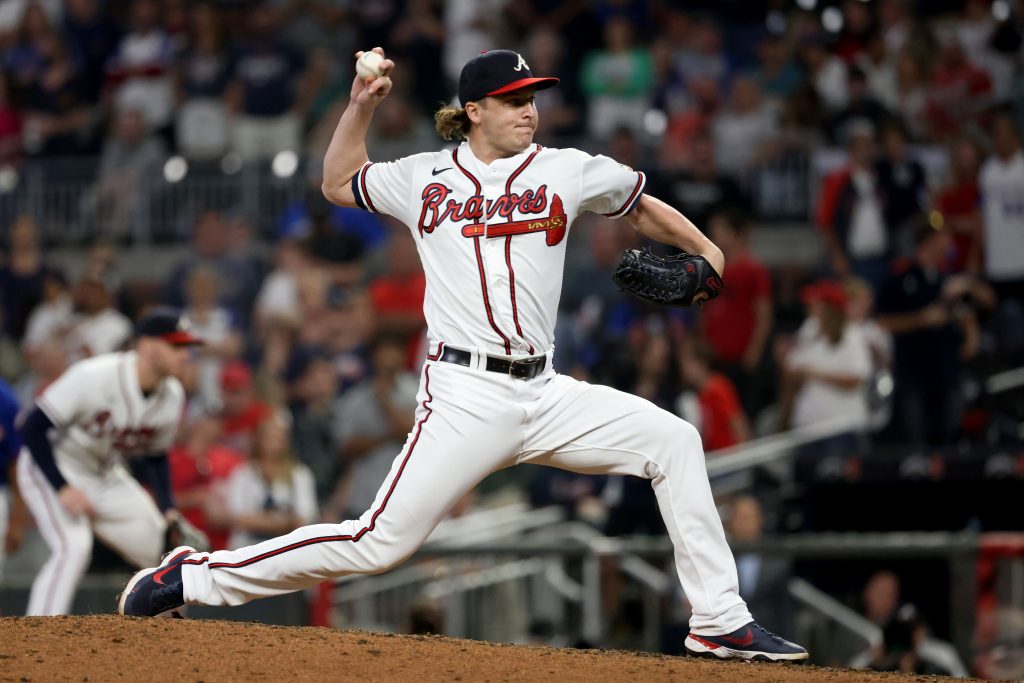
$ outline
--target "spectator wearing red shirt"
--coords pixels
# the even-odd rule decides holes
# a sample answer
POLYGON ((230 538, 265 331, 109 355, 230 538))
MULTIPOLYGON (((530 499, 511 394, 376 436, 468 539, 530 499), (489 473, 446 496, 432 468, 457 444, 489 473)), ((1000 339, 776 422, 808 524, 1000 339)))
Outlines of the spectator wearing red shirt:
POLYGON ((258 398, 254 388, 251 370, 243 361, 235 360, 227 363, 223 366, 221 373, 222 405, 219 415, 222 428, 221 443, 249 457, 253 436, 260 424, 270 416, 273 411, 270 405, 258 398))
POLYGON ((222 431, 220 421, 212 417, 199 418, 190 428, 185 441, 171 448, 168 452, 171 474, 171 482, 178 510, 189 522, 206 533, 214 550, 226 548, 230 529, 227 524, 226 487, 228 478, 235 469, 245 462, 245 457, 237 451, 217 443, 222 431))
POLYGON ((370 282, 369 293, 376 315, 379 332, 399 336, 407 342, 408 360, 417 363, 422 359, 417 357, 420 346, 420 334, 424 328, 423 304, 425 292, 425 278, 414 241, 408 231, 401 230, 392 235, 387 252, 387 272, 370 282))
POLYGON ((937 66, 933 73, 928 90, 928 97, 925 112, 931 138, 936 141, 948 140, 974 118, 988 108, 992 95, 992 82, 987 73, 969 61, 956 35, 951 33, 947 35, 940 35, 941 47, 938 55, 937 66))
POLYGON ((962 137, 954 143, 950 152, 951 166, 951 176, 935 198, 935 206, 941 217, 943 226, 950 230, 954 246, 954 251, 949 269, 953 272, 978 272, 980 268, 981 250, 981 196, 978 184, 978 175, 982 158, 982 152, 978 144, 968 137, 962 137))
POLYGON ((773 313, 771 279, 767 269, 749 250, 749 240, 751 225, 748 216, 736 210, 724 210, 713 214, 707 227, 711 238, 723 251, 728 265, 728 283, 713 306, 707 307, 701 318, 704 338, 714 353, 716 364, 737 388, 747 414, 752 416, 760 407, 758 378, 771 328, 773 313))
POLYGON ((684 383, 695 391, 699 410, 699 421, 697 425, 701 435, 705 451, 709 452, 729 447, 747 441, 750 435, 750 424, 740 404, 736 389, 726 376, 712 371, 710 366, 711 354, 705 349, 693 344, 682 345, 679 354, 679 366, 684 383))
POLYGON ((11 90, 9 80, 5 72, 0 71, 0 164, 16 164, 20 162, 22 151, 22 112, 11 102, 11 90))

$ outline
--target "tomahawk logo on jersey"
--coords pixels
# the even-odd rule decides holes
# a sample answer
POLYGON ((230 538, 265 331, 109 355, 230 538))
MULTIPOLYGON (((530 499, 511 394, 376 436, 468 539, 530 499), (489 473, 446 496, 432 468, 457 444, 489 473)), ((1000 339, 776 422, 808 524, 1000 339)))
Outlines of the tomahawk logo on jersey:
POLYGON ((581 213, 589 211, 618 219, 631 211, 643 193, 646 177, 607 157, 590 155, 575 149, 550 149, 534 144, 517 155, 485 164, 474 156, 468 143, 454 149, 416 155, 385 163, 366 163, 353 179, 352 186, 357 203, 367 210, 391 215, 413 229, 429 283, 424 308, 431 338, 453 345, 507 355, 530 354, 553 347, 555 318, 560 294, 567 230, 581 213))

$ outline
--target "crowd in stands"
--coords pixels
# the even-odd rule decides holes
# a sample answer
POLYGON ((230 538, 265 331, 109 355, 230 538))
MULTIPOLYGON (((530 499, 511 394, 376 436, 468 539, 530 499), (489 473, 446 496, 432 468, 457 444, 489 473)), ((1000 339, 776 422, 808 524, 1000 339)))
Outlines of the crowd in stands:
MULTIPOLYGON (((692 1, 644 0, 415 0, 354 3, 341 0, 4 0, 0 5, 0 166, 16 168, 74 156, 96 160, 95 179, 79 205, 98 238, 73 274, 54 267, 40 219, 28 210, 3 227, 4 258, 0 270, 0 373, 15 381, 25 404, 76 359, 122 348, 131 333, 131 320, 153 303, 180 305, 206 340, 186 382, 191 398, 185 426, 171 457, 180 507, 221 546, 249 543, 316 519, 339 520, 365 511, 410 428, 425 337, 421 306, 425 284, 412 234, 385 218, 329 205, 320 194, 320 160, 347 99, 354 50, 381 45, 396 62, 395 90, 377 111, 367 143, 371 158, 383 160, 440 147, 430 114, 451 97, 461 64, 484 49, 507 46, 521 51, 535 74, 559 76, 561 86, 537 93, 542 145, 570 144, 608 155, 649 175, 647 191, 677 207, 724 249, 727 263, 724 293, 702 311, 648 309, 618 293, 609 275, 622 250, 640 242, 626 224, 590 215, 574 225, 565 274, 555 360, 559 370, 636 393, 698 425, 709 452, 762 435, 842 416, 850 426, 817 451, 850 455, 872 443, 938 450, 968 438, 996 444, 1021 437, 971 406, 965 379, 1024 360, 1024 161, 1020 133, 1024 109, 1024 2, 1005 0, 692 1), (234 154, 247 163, 263 163, 285 149, 307 158, 308 192, 262 232, 245 212, 204 206, 188 217, 189 251, 159 282, 122 281, 119 248, 146 202, 146 191, 171 153, 201 164, 234 154), (820 244, 821 261, 812 267, 764 262, 751 245, 773 240, 765 213, 793 165, 804 165, 812 199, 786 238, 820 244)), ((557 503, 617 533, 660 529, 652 502, 622 482, 590 482, 553 472, 535 474, 528 491, 536 504, 557 503)))

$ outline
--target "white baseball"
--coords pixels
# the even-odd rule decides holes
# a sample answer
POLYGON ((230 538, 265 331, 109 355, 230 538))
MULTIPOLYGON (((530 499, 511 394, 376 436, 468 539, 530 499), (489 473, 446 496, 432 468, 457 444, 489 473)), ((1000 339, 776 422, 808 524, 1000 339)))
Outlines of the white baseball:
POLYGON ((365 51, 356 63, 356 72, 358 76, 364 80, 369 80, 381 76, 380 65, 383 60, 381 55, 372 51, 365 51))

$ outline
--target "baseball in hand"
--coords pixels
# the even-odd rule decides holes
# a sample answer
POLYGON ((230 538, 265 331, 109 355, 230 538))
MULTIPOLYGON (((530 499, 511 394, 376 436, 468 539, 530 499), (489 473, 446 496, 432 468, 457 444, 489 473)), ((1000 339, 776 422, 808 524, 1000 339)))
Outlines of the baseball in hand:
POLYGON ((359 77, 364 80, 371 80, 381 76, 380 65, 383 60, 382 56, 376 52, 366 50, 356 62, 356 72, 359 77))

